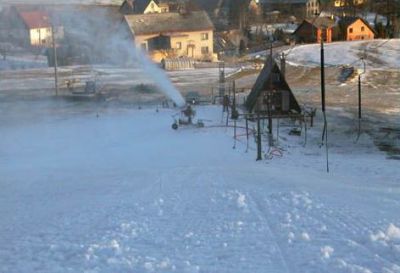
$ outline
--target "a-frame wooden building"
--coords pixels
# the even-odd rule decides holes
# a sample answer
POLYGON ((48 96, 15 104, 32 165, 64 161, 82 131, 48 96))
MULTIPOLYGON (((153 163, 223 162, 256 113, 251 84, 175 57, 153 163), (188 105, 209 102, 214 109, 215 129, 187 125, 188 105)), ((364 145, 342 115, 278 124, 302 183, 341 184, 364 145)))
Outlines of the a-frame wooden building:
POLYGON ((269 110, 272 117, 287 117, 298 114, 301 114, 301 109, 288 84, 287 83, 283 74, 274 60, 269 56, 252 89, 245 102, 245 106, 249 113, 265 115, 269 115, 269 110))

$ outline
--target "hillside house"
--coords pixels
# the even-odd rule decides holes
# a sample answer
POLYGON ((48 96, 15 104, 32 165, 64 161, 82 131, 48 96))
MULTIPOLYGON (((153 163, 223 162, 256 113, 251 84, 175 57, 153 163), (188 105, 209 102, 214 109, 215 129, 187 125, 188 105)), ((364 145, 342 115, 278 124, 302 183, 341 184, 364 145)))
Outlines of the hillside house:
POLYGON ((29 11, 25 12, 18 12, 27 29, 29 34, 29 42, 31 46, 38 46, 36 47, 45 46, 50 46, 52 39, 52 25, 48 13, 43 11, 29 11))
POLYGON ((362 5, 366 3, 366 0, 355 0, 351 1, 347 0, 335 0, 334 3, 334 7, 343 7, 351 5, 352 6, 358 6, 362 5))
MULTIPOLYGON (((3 8, 2 17, 0 36, 1 39, 19 46, 26 47, 46 47, 50 45, 52 40, 52 26, 51 17, 48 11, 32 6, 25 6, 20 5, 3 8)), ((56 25, 55 34, 58 37, 63 37, 63 29, 59 23, 53 23, 56 25)))
POLYGON ((348 41, 363 40, 370 40, 375 38, 376 33, 374 29, 369 25, 367 21, 359 17, 343 17, 339 22, 339 27, 340 39, 348 41))
POLYGON ((312 19, 305 19, 297 28, 294 32, 293 35, 297 43, 310 43, 321 42, 321 39, 323 36, 324 42, 331 43, 332 41, 335 25, 335 21, 329 18, 325 17, 319 17, 312 19))
POLYGON ((308 18, 313 17, 320 13, 321 8, 321 4, 319 0, 308 0, 306 3, 306 17, 308 18))
POLYGON ((268 114, 268 107, 273 117, 286 117, 295 114, 301 114, 301 109, 282 73, 275 61, 269 56, 252 89, 245 102, 245 106, 249 113, 254 113, 264 115, 268 114))
POLYGON ((294 15, 299 18, 306 18, 314 16, 320 12, 320 0, 260 0, 260 3, 263 5, 266 12, 279 11, 284 14, 294 15))
POLYGON ((159 62, 164 58, 169 57, 177 57, 184 56, 199 60, 206 60, 210 61, 214 59, 213 44, 213 35, 214 27, 210 19, 205 11, 194 11, 192 12, 174 12, 154 14, 125 15, 125 19, 134 37, 135 41, 137 47, 148 52, 151 57, 154 61, 159 62))
POLYGON ((172 2, 165 1, 159 0, 125 0, 122 4, 120 8, 120 12, 125 15, 132 14, 139 14, 160 13, 164 13, 176 10, 176 8, 177 4, 172 2))
POLYGON ((330 11, 337 16, 355 16, 361 12, 363 11, 367 4, 367 0, 336 0, 331 4, 330 11))

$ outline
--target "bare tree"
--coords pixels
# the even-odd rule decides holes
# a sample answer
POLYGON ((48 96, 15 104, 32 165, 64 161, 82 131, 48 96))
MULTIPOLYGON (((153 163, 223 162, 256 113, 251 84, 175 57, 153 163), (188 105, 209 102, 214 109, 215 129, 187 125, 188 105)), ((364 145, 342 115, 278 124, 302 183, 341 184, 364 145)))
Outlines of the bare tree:
POLYGON ((246 25, 247 21, 248 13, 249 0, 231 0, 227 3, 229 3, 229 20, 231 25, 233 25, 237 26, 241 29, 244 29, 246 25))
POLYGON ((399 33, 400 9, 400 1, 398 0, 376 0, 371 7, 371 10, 386 17, 385 34, 386 37, 390 38, 394 37, 398 37, 399 33))

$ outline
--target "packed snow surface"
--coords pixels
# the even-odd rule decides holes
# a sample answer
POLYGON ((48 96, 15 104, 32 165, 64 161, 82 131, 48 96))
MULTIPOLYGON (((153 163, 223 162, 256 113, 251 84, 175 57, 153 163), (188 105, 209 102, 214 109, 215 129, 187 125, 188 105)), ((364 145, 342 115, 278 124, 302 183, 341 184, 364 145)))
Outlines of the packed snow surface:
POLYGON ((13 122, 2 122, 0 140, 0 272, 231 272, 400 272, 400 200, 399 161, 387 160, 384 155, 376 150, 368 137, 363 135, 356 145, 353 141, 355 134, 341 123, 331 127, 331 173, 325 173, 324 150, 319 148, 320 123, 310 129, 306 146, 303 137, 287 135, 288 128, 282 124, 279 141, 280 152, 264 150, 266 159, 256 162, 254 138, 251 134, 248 153, 244 129, 238 129, 238 140, 234 150, 233 129, 221 126, 221 108, 214 106, 196 108, 197 114, 206 124, 205 128, 180 128, 176 131, 170 129, 174 109, 106 109, 64 107, 66 111, 48 112, 45 104, 39 108, 45 115, 32 114, 28 122, 14 117, 13 122))

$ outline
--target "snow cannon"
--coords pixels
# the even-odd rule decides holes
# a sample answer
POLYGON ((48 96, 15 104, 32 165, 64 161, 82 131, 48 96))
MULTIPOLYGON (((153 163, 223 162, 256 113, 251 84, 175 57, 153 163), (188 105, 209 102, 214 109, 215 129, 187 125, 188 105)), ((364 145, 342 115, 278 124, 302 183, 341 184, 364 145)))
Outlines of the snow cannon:
POLYGON ((174 122, 171 127, 172 127, 172 129, 176 130, 181 126, 200 128, 204 127, 204 124, 202 120, 197 120, 196 124, 195 122, 194 124, 194 117, 196 116, 196 112, 192 105, 189 104, 182 108, 179 112, 174 115, 173 114, 174 122))

